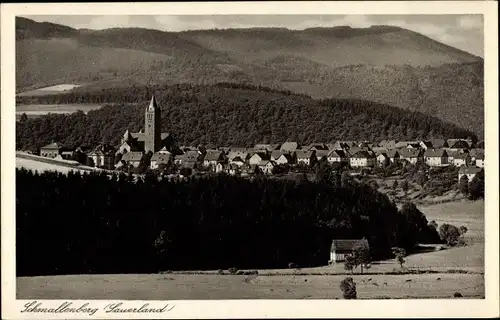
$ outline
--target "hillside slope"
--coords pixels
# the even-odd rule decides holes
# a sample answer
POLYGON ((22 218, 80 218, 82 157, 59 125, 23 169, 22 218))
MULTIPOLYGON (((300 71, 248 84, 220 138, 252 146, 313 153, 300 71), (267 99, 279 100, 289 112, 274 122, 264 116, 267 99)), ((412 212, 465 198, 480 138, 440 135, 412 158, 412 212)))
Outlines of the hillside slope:
POLYGON ((483 136, 483 59, 435 41, 415 32, 396 27, 382 26, 360 29, 344 27, 295 30, 268 28, 189 31, 177 33, 143 29, 78 30, 51 24, 42 24, 18 17, 16 35, 16 86, 18 92, 39 87, 65 83, 90 84, 99 87, 183 83, 208 84, 223 81, 250 83, 306 93, 318 98, 359 98, 423 112, 454 123, 483 136))
MULTIPOLYGON (((155 91, 158 103, 162 109, 162 130, 173 134, 180 145, 194 145, 203 144, 214 147, 221 146, 252 146, 257 143, 282 143, 286 141, 296 141, 302 144, 317 142, 332 142, 336 140, 365 140, 435 138, 464 137, 475 137, 472 133, 453 125, 423 114, 362 100, 341 100, 337 99, 318 101, 305 96, 263 88, 228 84, 220 84, 213 86, 194 86, 185 84, 173 86, 155 86, 106 89, 93 92, 80 91, 54 96, 40 96, 32 98, 37 103, 96 103, 117 102, 124 105, 106 106, 100 109, 89 111, 87 115, 82 112, 69 115, 48 115, 16 123, 16 138, 17 148, 34 150, 53 141, 58 141, 68 146, 95 145, 102 143, 118 144, 126 129, 136 132, 144 128, 144 109, 148 104, 151 94, 155 91)), ((18 102, 29 102, 27 97, 19 97, 18 102)))

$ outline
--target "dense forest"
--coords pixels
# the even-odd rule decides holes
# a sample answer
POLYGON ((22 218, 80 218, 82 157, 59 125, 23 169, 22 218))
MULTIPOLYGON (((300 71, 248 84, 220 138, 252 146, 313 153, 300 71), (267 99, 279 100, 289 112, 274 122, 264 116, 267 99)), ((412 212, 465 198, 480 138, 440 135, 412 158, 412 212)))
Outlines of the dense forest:
POLYGON ((474 133, 418 112, 412 112, 368 101, 342 99, 313 100, 306 95, 300 95, 285 91, 277 91, 269 88, 227 83, 220 83, 215 85, 201 86, 186 84, 167 86, 134 86, 126 88, 110 88, 93 91, 81 90, 60 95, 29 97, 17 97, 17 103, 113 103, 100 109, 86 113, 80 112, 68 115, 51 114, 18 122, 16 128, 16 148, 35 151, 45 144, 57 141, 69 147, 84 145, 94 146, 100 143, 118 144, 126 129, 136 132, 143 128, 145 108, 154 92, 162 112, 162 131, 172 133, 179 145, 235 146, 252 146, 257 143, 281 143, 287 141, 296 141, 302 144, 317 142, 329 143, 338 140, 359 140, 364 139, 372 141, 388 139, 467 138, 477 139, 474 133))
POLYGON ((285 268, 292 262, 303 267, 327 264, 332 239, 368 239, 373 259, 390 257, 391 247, 398 246, 411 251, 416 243, 439 241, 436 231, 430 227, 424 215, 413 204, 407 204, 399 211, 388 198, 367 185, 356 182, 347 175, 331 171, 315 183, 303 179, 280 181, 263 178, 251 180, 222 175, 178 181, 159 180, 150 174, 133 183, 132 176, 122 175, 110 177, 103 173, 79 174, 71 172, 67 175, 53 172, 37 173, 23 169, 16 169, 16 224, 17 276, 89 273, 138 273, 168 270, 247 268, 285 268))

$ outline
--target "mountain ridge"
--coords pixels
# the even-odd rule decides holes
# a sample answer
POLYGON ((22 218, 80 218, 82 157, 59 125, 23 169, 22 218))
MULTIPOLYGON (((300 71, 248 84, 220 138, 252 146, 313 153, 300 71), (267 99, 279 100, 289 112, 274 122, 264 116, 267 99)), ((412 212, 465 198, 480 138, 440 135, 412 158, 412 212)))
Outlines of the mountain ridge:
POLYGON ((140 28, 116 28, 100 30, 78 29, 47 23, 38 23, 28 19, 17 18, 16 33, 16 92, 63 83, 74 83, 99 87, 129 85, 190 83, 207 84, 222 82, 246 83, 305 93, 317 98, 360 98, 433 115, 483 135, 483 59, 415 32, 398 27, 388 26, 373 26, 369 28, 354 28, 343 26, 328 28, 307 28, 302 31, 283 28, 221 29, 171 32, 140 28))

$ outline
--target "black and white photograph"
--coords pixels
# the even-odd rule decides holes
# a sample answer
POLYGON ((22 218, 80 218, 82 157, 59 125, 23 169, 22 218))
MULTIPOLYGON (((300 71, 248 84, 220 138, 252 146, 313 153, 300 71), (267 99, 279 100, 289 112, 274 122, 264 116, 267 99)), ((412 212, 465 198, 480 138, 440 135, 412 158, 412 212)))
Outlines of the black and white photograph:
MULTIPOLYGON (((489 301, 486 278, 486 238, 498 236, 498 225, 485 237, 486 225, 498 218, 498 181, 486 181, 498 175, 498 119, 485 116, 485 108, 498 109, 498 101, 486 102, 485 83, 487 68, 486 48, 485 13, 356 13, 344 14, 322 9, 319 1, 317 14, 277 13, 227 13, 223 11, 204 14, 172 14, 166 9, 146 14, 72 11, 49 14, 13 14, 11 89, 2 89, 2 128, 8 120, 3 109, 10 108, 11 124, 10 149, 2 149, 2 177, 5 153, 11 153, 11 183, 2 178, 2 189, 12 192, 12 211, 6 212, 16 224, 11 227, 14 299, 25 301, 17 311, 23 316, 68 316, 65 312, 92 315, 98 310, 72 301, 116 301, 102 308, 115 316, 165 312, 183 300, 331 300, 410 300, 489 301), (169 301, 169 305, 138 304, 129 310, 120 301, 169 301), (46 300, 71 301, 46 307, 46 300), (3 96, 9 94, 12 105, 4 103, 3 96), (487 120, 494 128, 486 135, 487 120), (485 190, 492 184, 496 193, 485 190)), ((2 81, 5 73, 2 50, 2 81)), ((498 277, 498 268, 489 274, 498 277)))

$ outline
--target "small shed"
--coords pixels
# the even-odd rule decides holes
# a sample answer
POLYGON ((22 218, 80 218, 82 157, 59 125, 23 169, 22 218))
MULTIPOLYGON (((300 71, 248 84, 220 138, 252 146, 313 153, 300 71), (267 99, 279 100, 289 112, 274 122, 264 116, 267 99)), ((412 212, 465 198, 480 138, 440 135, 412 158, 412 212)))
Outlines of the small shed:
POLYGON ((347 256, 352 255, 353 250, 357 245, 369 248, 369 242, 365 239, 355 239, 351 240, 341 239, 334 239, 332 242, 330 256, 330 262, 333 263, 343 262, 347 256))

